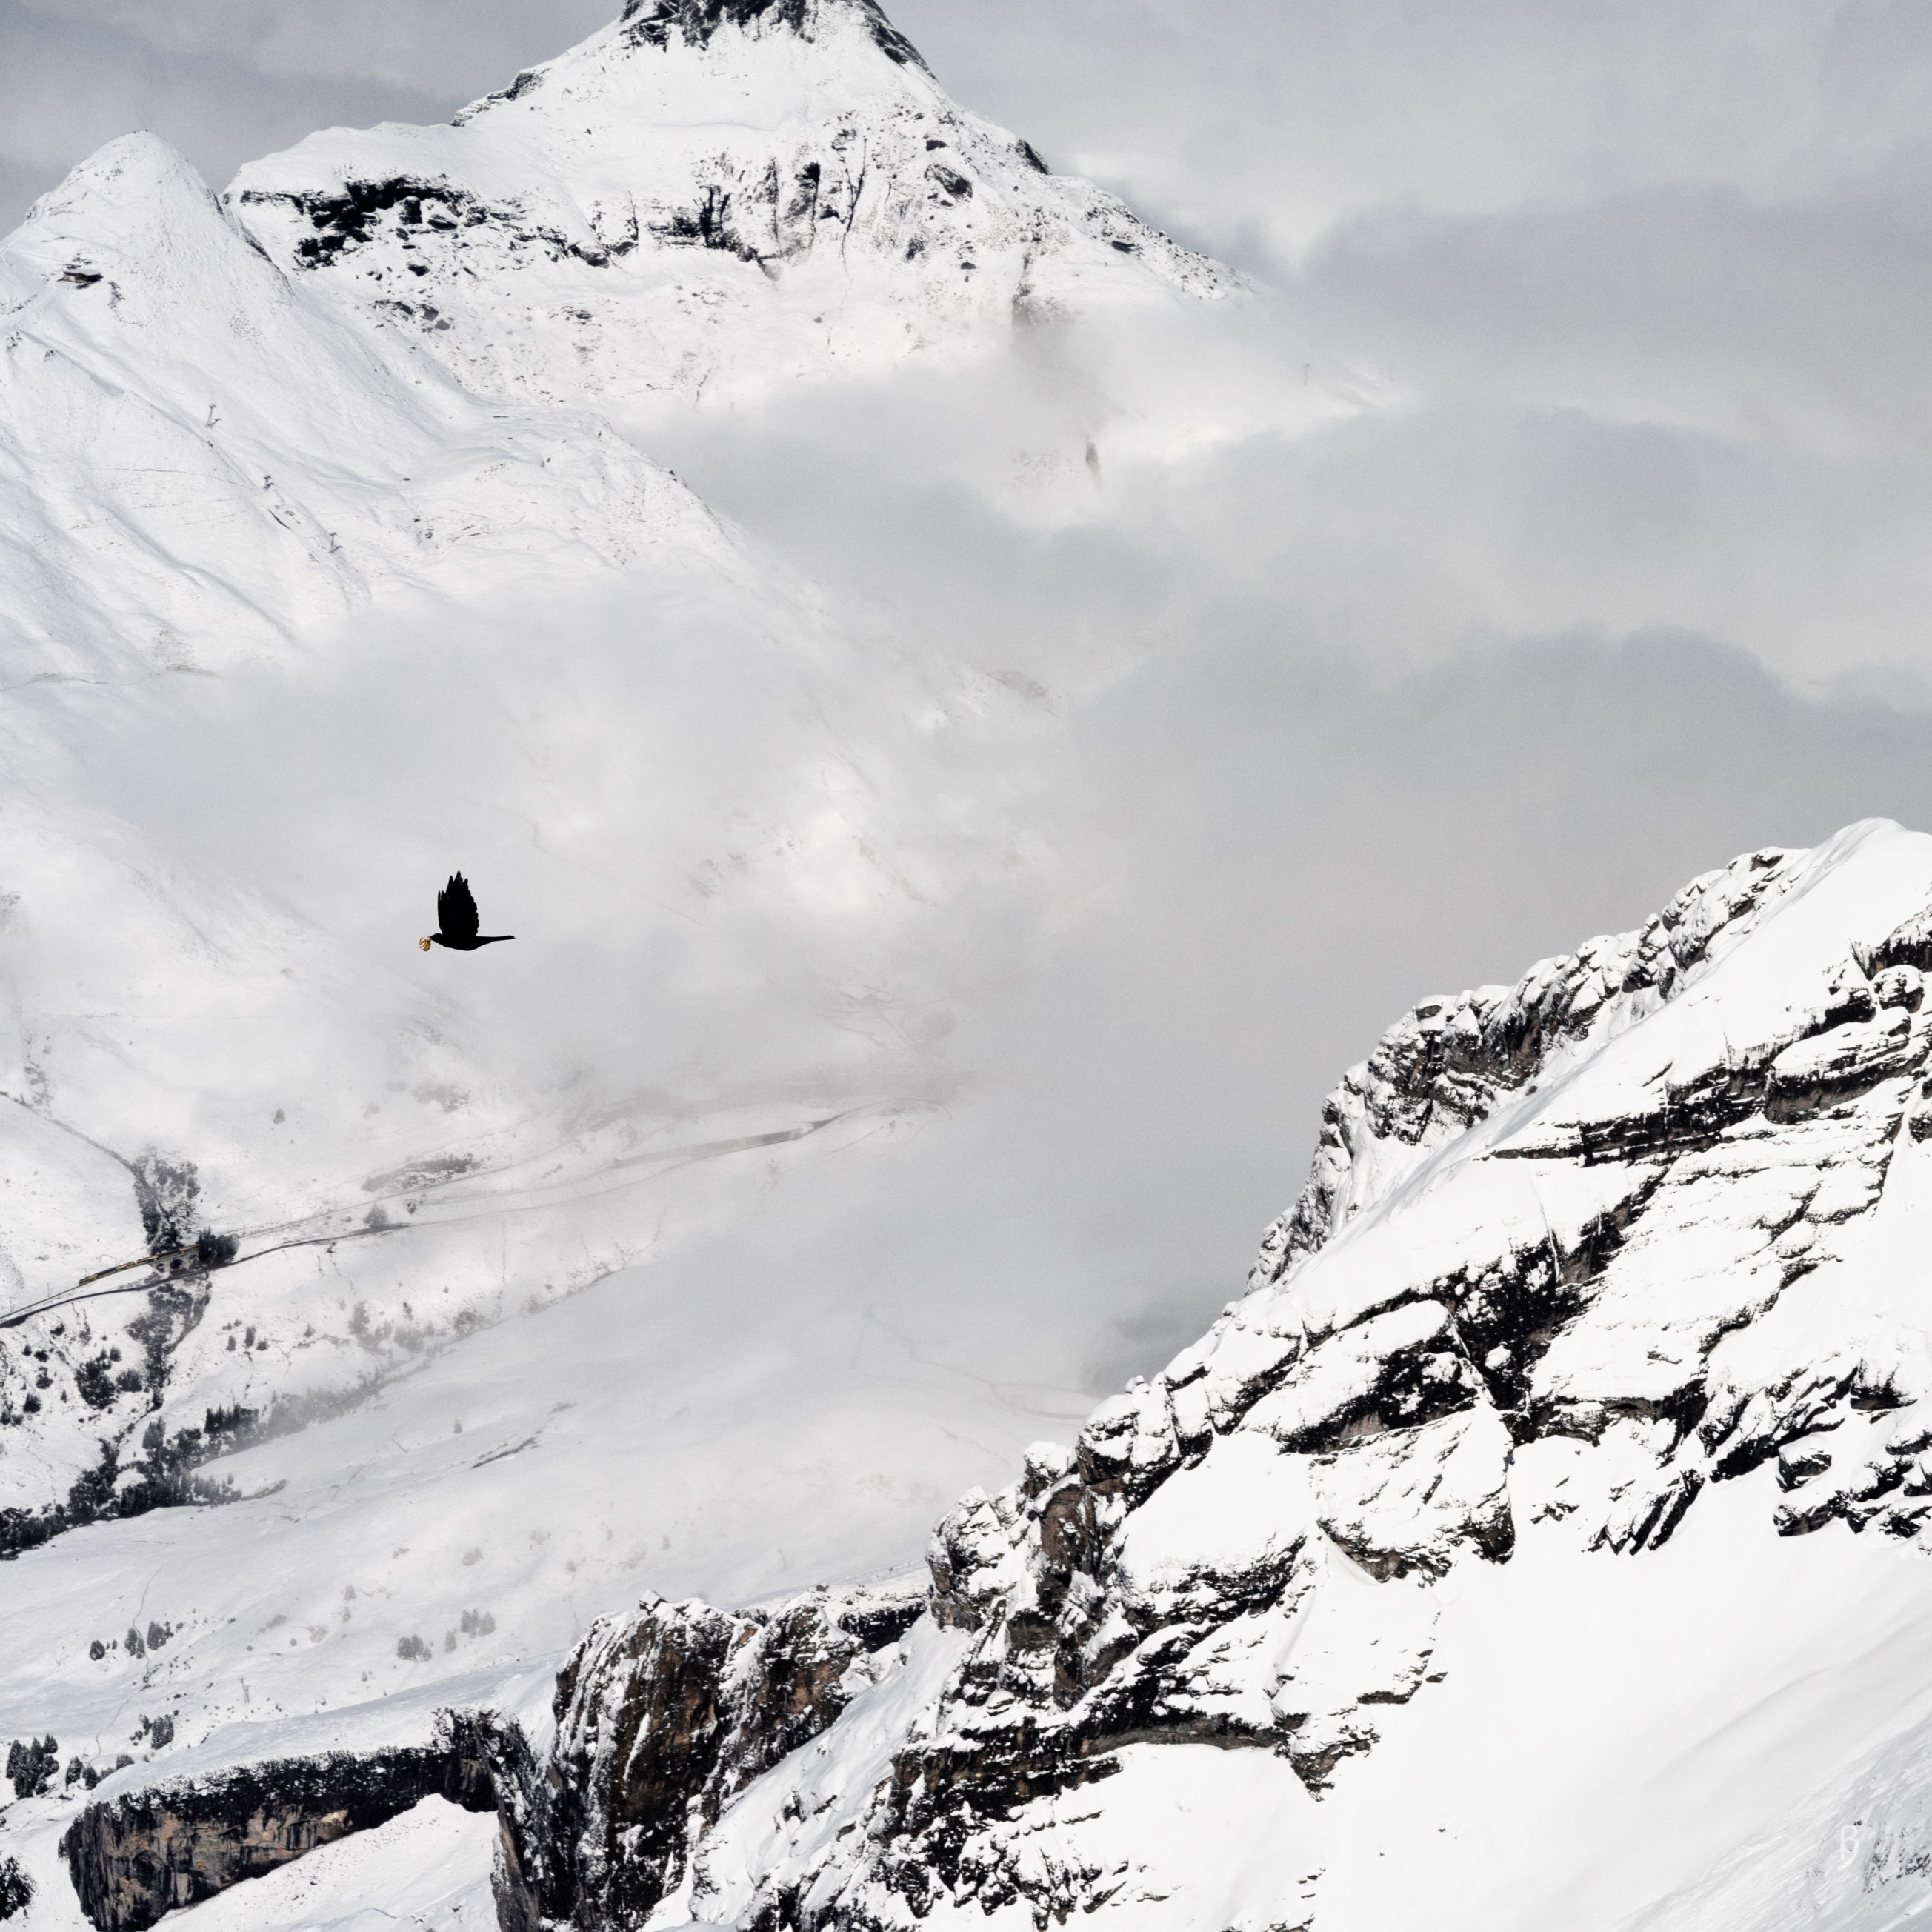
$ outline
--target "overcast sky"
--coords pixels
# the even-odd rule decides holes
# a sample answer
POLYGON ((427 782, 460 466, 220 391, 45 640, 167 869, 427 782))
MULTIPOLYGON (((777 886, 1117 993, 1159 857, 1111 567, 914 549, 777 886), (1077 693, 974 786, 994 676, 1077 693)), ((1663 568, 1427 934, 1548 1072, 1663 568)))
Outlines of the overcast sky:
MULTIPOLYGON (((1094 174, 1219 254, 1261 260, 1296 257, 1339 230, 1385 230, 1388 220, 1639 210, 1645 202, 1808 232, 1854 272, 1902 240, 1927 186, 1932 19, 1906 0, 1714 0, 1692 8, 1622 0, 1586 8, 1540 0, 1474 0, 1432 6, 1379 0, 903 0, 892 10, 959 100, 1028 134, 1059 168, 1094 174)), ((241 160, 332 122, 438 117, 594 29, 610 12, 604 0, 412 0, 404 8, 359 0, 321 10, 278 0, 190 0, 160 10, 127 0, 7 0, 0 8, 0 134, 14 214, 98 142, 138 124, 163 134, 218 182, 241 160)))
MULTIPOLYGON (((1150 1307, 1174 1282, 1173 1335, 1224 1293, 1265 1221, 1298 1186, 1321 1091, 1424 991, 1516 976, 1538 956, 1641 919, 1690 875, 1758 844, 1810 842, 1867 814, 1932 824, 1925 698, 1932 595, 1932 365, 1921 340, 1932 293, 1932 11, 1904 1, 1462 0, 901 0, 892 10, 961 102, 1026 134, 1058 170, 1094 175, 1183 239, 1244 266, 1269 292, 1196 352, 1218 360, 1225 411, 1246 355, 1358 383, 1383 406, 1312 437, 1228 434, 1184 461, 1113 478, 1104 518, 1055 530, 1002 516, 931 454, 953 447, 929 395, 853 412, 821 398, 746 422, 665 424, 656 447, 712 500, 860 608, 974 662, 1019 669, 1069 700, 1065 791, 1090 808, 1112 895, 1036 982, 990 1057, 1027 1067, 1025 1148, 1083 1147, 1056 1164, 1009 1155, 1000 1184, 1036 1268, 1113 1216, 1090 1268, 1138 1267, 1150 1307)), ((274 0, 0 0, 0 203, 12 217, 99 142, 142 125, 178 144, 210 178, 327 122, 439 117, 598 26, 603 0, 357 0, 323 10, 274 0)))

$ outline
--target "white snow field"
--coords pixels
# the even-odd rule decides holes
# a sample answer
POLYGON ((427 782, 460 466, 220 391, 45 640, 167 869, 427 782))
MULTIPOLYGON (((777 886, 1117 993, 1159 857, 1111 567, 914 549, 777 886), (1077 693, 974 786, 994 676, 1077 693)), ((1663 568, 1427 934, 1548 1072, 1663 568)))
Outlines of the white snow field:
MULTIPOLYGON (((1184 449, 1248 422, 1304 432, 1361 406, 1342 383, 1218 374, 1174 347, 1247 299, 1240 282, 951 102, 871 0, 661 0, 435 128, 331 130, 250 166, 220 196, 142 134, 110 144, 0 245, 0 1742, 57 1742, 51 1788, 0 1786, 0 1872, 17 1859, 28 1932, 87 1924, 58 1847, 86 1808, 171 1778, 423 1742, 445 1707, 490 1709, 541 1748, 555 1674, 578 1638, 651 1593, 736 1606, 915 1568, 946 1518, 1004 1590, 1034 1532, 1024 1506, 989 1496, 1026 1467, 1054 1469, 1090 1407, 1095 1343, 1073 1299, 1009 1266, 1013 1175, 1042 1162, 993 1077, 1025 1055, 1000 1005, 1100 895, 1060 862, 1053 697, 836 610, 648 453, 676 412, 865 409, 889 379, 989 368, 1028 398, 1024 436, 962 479, 1018 517, 1078 521, 1105 466, 1184 449), (512 944, 419 953, 433 892, 460 867, 512 944), (232 1239, 230 1264, 81 1278, 198 1237, 232 1239)), ((1202 1665, 1202 1698, 1288 1713, 1300 1742, 1129 1742, 1113 1776, 1058 1793, 1016 1824, 1002 1856, 1132 1932, 1289 1928, 1881 1928, 1928 1900, 1925 1630, 1932 1579, 1904 1502, 1922 1486, 1898 1404, 1845 1408, 1825 1470, 1788 1459, 1721 1479, 1689 1507, 1670 1406, 1707 1361, 1772 1408, 1830 1370, 1844 1400, 1932 1392, 1925 1371, 1924 1193, 1931 1152, 1903 1126, 1929 1021, 1893 969, 1856 1015, 1831 1005, 1874 944, 1932 904, 1932 842, 1865 826, 1805 860, 1666 1000, 1612 984, 1641 939, 1592 943, 1575 1038, 1508 1101, 1394 1133, 1395 1102, 1354 1076, 1339 1090, 1309 1197, 1272 1236, 1249 1295, 1186 1359, 1233 1387, 1252 1360, 1321 1330, 1296 1400, 1432 1340, 1418 1276, 1570 1240, 1628 1179, 1582 1157, 1682 1066, 1707 1076, 1776 1040, 1790 1093, 1861 1087, 1849 1113, 1785 1129, 1766 1174, 1686 1165, 1616 1286, 1544 1342, 1554 1398, 1608 1419, 1517 1442, 1492 1401, 1364 1451, 1276 1454, 1294 1435, 1276 1390, 1150 1493, 1106 1586, 1183 1610, 1217 1580, 1300 1563, 1308 1613, 1202 1665), (1779 1030, 1830 1009, 1827 1048, 1779 1030)), ((737 1923, 776 1874, 842 1868, 891 1750, 950 1694, 964 1632, 922 1626, 826 1736, 738 1799, 658 1911, 737 1923)), ((490 1820, 427 1798, 389 1822, 322 1846, 170 1922, 202 1928, 496 1924, 490 1820)), ((964 1922, 1043 1923, 1028 1896, 948 1907, 964 1922)), ((1092 1426, 1152 1441, 1142 1381, 1092 1426)), ((1478 1033, 1498 989, 1436 1007, 1478 1033)))
POLYGON ((627 562, 649 546, 714 548, 719 541, 700 507, 593 418, 558 410, 505 407, 465 392, 428 357, 363 328, 270 263, 179 156, 152 136, 130 135, 90 157, 1 248, 0 479, 8 540, 0 582, 7 686, 50 677, 122 682, 157 674, 220 670, 285 640, 296 630, 419 587, 478 590, 627 562))

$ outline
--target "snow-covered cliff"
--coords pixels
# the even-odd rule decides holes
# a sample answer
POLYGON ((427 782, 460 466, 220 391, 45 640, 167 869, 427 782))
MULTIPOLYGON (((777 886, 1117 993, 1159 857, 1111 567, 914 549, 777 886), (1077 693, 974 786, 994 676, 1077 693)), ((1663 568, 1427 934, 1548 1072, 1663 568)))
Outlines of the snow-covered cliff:
MULTIPOLYGON (((1076 1913, 1139 1928, 1404 1923, 1414 1875, 1342 1870, 1334 1838, 1376 1799, 1356 1773, 1387 1744, 1402 1761, 1447 1676, 1467 1671, 1498 1698, 1511 1661, 1444 1641, 1444 1624, 1482 1574, 1492 1630, 1558 1608, 1551 1574, 1640 1596, 1696 1651, 1736 1608, 1660 1553, 1682 1538, 1747 1574, 1782 1540, 1826 1534, 1919 1556, 1932 1544, 1932 1370, 1924 1317, 1931 1188, 1932 839, 1874 824, 1810 853, 1760 851, 1694 882, 1645 928, 1538 964, 1516 985, 1420 1003, 1331 1099, 1310 1186, 1269 1237, 1250 1291, 1167 1370, 1102 1406, 1070 1449, 1040 1444, 1011 1489, 968 1496, 934 1534, 927 1616, 837 1682, 818 1734, 733 1796, 708 1763, 701 1805, 673 1778, 634 1838, 614 1830, 669 1719, 626 1702, 625 1685, 658 1684, 702 1610, 653 1605, 589 1638, 559 1694, 558 1776, 574 1798, 534 1831, 552 1912, 585 1928, 678 1917, 751 1926, 1050 1922, 1076 1913)), ((1742 1728, 1790 1694, 1743 1647, 1691 1694, 1654 1658, 1665 1748, 1694 1760, 1714 1706, 1742 1728)), ((1700 1864, 1632 1852, 1621 1882, 1574 1900, 1570 1923, 1613 1924, 1676 1876, 1704 1882, 1739 1826, 1775 1827, 1777 1811, 1724 1802, 1688 1776, 1708 1807, 1700 1864)), ((1838 1543, 1836 1610, 1876 1650, 1897 1606, 1838 1543)), ((1802 1730, 1774 1740, 1810 1777, 1834 1769, 1837 1742, 1802 1730)), ((1440 1791, 1387 1831, 1412 1842, 1458 1802, 1440 1791)), ((1590 1690, 1574 1682, 1552 1722, 1588 1738, 1590 1690)), ((1479 1896, 1441 1904, 1437 1924, 1538 1923, 1485 1917, 1479 1896)), ((836 1627, 836 1597, 760 1629, 836 1627)), ((1816 1598, 1820 1568, 1790 1574, 1794 1603, 1816 1598)), ((1893 1843, 1875 1886, 1911 1880, 1893 1843)), ((1875 1687, 1852 1670, 1840 1688, 1854 1705, 1875 1687)), ((736 1681, 729 1642, 704 1682, 736 1681)), ((1805 1782, 1776 1754, 1787 1803, 1805 1782)), ((1584 1858, 1595 1827, 1579 1821, 1569 1850, 1584 1858)))

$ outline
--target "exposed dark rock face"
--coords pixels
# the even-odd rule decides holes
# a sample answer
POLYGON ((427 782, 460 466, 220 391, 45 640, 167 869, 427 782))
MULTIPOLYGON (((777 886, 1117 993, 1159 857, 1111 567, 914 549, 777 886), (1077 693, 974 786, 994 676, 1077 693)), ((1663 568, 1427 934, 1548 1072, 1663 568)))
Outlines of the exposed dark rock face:
POLYGON ((684 1879, 690 1853, 730 1801, 755 1778, 824 1730, 878 1672, 872 1658, 893 1644, 925 1611, 925 1592, 917 1583, 810 1593, 770 1612, 724 1612, 696 1602, 648 1601, 634 1616, 602 1618, 580 1643, 557 1680, 556 1746, 544 1766, 512 1744, 502 1748, 504 1853, 496 1882, 502 1924, 518 1932, 555 1923, 583 1930, 638 1923, 684 1879))
MULTIPOLYGON (((808 254, 818 238, 820 220, 849 221, 856 199, 837 156, 800 155, 784 166, 769 158, 750 168, 736 167, 722 158, 711 164, 688 202, 658 208, 642 223, 634 212, 618 230, 596 236, 574 236, 531 218, 519 207, 492 205, 451 184, 402 175, 379 180, 350 180, 340 190, 286 194, 245 191, 240 200, 248 208, 283 206, 297 215, 303 226, 293 248, 296 263, 304 268, 327 268, 373 242, 400 244, 410 251, 412 272, 428 273, 427 250, 446 239, 480 242, 514 259, 572 260, 601 268, 633 252, 647 235, 662 246, 720 250, 748 262, 778 265, 808 254), (836 185, 826 178, 830 170, 840 172, 836 185)), ((381 306, 430 328, 447 320, 434 305, 388 299, 381 306)), ((950 196, 970 195, 970 184, 953 174, 950 196)))
POLYGON ((450 1718, 436 1744, 367 1754, 344 1754, 247 1766, 197 1780, 176 1780, 86 1806, 62 1838, 62 1846, 81 1906, 99 1932, 140 1932, 172 1910, 209 1897, 352 1833, 385 1822, 429 1796, 441 1796, 475 1811, 494 1808, 496 1733, 486 1719, 450 1718))
POLYGON ((821 11, 843 8, 860 16, 874 42, 896 63, 924 68, 926 64, 909 40, 892 24, 875 0, 627 0, 620 19, 633 42, 664 47, 674 32, 688 45, 703 47, 725 25, 750 32, 788 31, 808 38, 814 35, 821 11))
POLYGON ((601 265, 636 244, 636 235, 608 247, 591 246, 540 224, 531 224, 514 208, 494 207, 449 183, 404 175, 376 180, 350 180, 338 191, 283 194, 248 192, 240 198, 246 206, 284 205, 298 214, 306 227, 294 249, 297 262, 304 268, 326 267, 382 234, 425 242, 462 229, 486 229, 512 250, 533 248, 554 260, 567 255, 601 265))

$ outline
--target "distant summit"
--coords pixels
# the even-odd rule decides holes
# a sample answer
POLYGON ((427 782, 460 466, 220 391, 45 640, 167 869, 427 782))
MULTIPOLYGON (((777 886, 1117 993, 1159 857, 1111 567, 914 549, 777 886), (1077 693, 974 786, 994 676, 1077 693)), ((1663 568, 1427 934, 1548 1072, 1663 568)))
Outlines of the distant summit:
POLYGON ((800 375, 985 351, 1022 328, 1112 305, 1222 296, 1240 285, 1232 273, 1172 242, 1090 183, 1053 175, 1029 142, 958 107, 872 0, 646 0, 573 50, 472 105, 448 125, 326 130, 240 172, 224 200, 274 260, 382 328, 422 345, 474 390, 579 402, 747 394, 800 375))

